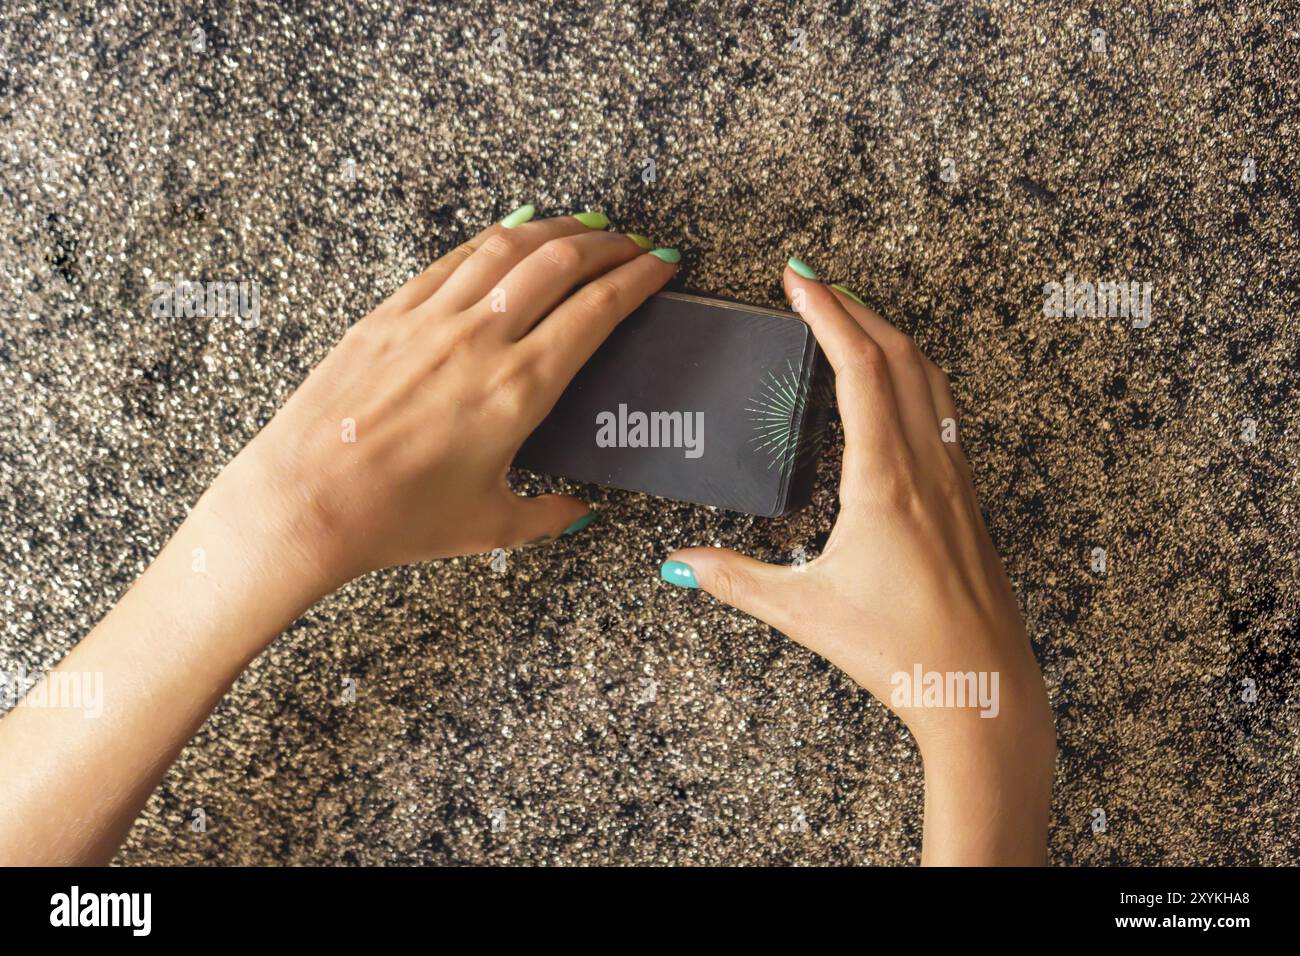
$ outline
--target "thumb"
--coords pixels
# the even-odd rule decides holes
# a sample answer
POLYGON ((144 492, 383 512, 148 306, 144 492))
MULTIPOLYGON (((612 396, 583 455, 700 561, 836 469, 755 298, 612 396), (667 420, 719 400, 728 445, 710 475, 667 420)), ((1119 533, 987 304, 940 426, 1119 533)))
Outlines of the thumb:
POLYGON ((551 494, 532 497, 511 495, 514 499, 510 506, 506 526, 505 547, 514 547, 541 543, 565 535, 577 533, 593 522, 597 516, 585 502, 571 496, 551 494))
POLYGON ((786 632, 785 622, 789 619, 788 609, 792 579, 789 568, 764 563, 729 549, 717 548, 694 548, 676 551, 660 566, 661 579, 680 587, 702 589, 721 601, 786 632))

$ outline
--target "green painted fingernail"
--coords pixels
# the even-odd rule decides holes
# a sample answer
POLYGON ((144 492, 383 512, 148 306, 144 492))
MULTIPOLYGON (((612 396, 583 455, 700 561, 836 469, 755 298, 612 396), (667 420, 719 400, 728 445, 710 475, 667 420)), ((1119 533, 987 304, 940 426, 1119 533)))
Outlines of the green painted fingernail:
POLYGON ((561 533, 564 535, 574 534, 581 531, 593 522, 596 518, 596 512, 588 512, 570 525, 561 533))
POLYGON ((849 289, 841 284, 833 283, 829 287, 843 294, 859 305, 866 306, 866 303, 859 296, 849 289))
POLYGON ((648 251, 652 249, 654 244, 649 238, 643 235, 629 232, 625 235, 634 242, 639 247, 644 251, 648 251))
POLYGON ((603 229, 607 227, 609 223, 609 219, 603 212, 595 211, 586 211, 573 214, 574 218, 587 227, 591 229, 603 229))
POLYGON ((650 255, 654 256, 669 264, 675 264, 680 262, 681 256, 678 250, 671 248, 659 248, 650 251, 650 255))
POLYGON ((807 279, 814 280, 818 278, 817 273, 809 266, 801 260, 793 256, 788 259, 788 266, 799 275, 807 279))
POLYGON ((693 589, 698 589, 699 585, 692 569, 687 565, 679 561, 669 560, 661 564, 660 575, 663 580, 678 587, 693 589))
POLYGON ((534 217, 536 210, 535 206, 531 204, 525 204, 515 210, 501 220, 501 225, 505 228, 514 228, 529 221, 534 217))

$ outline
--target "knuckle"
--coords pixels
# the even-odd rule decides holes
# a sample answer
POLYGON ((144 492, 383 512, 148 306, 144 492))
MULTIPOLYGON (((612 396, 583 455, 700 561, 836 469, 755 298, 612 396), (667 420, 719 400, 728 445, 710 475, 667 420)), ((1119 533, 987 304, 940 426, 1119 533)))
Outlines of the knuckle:
POLYGON ((385 350, 389 336, 389 331, 384 327, 383 323, 374 321, 372 317, 366 317, 352 325, 345 333, 342 341, 349 349, 363 351, 367 353, 378 353, 385 350))
POLYGON ((462 349, 467 349, 475 345, 483 336, 487 327, 486 322, 474 320, 468 320, 457 323, 454 330, 451 334, 450 341, 453 350, 462 349))
POLYGON ((948 459, 937 477, 937 484, 939 492, 943 499, 950 502, 961 501, 964 497, 964 483, 954 464, 948 459))
POLYGON ((584 289, 581 296, 583 308, 593 314, 606 314, 614 311, 618 308, 621 297, 620 290, 616 283, 607 278, 600 278, 588 284, 584 289))
POLYGON ((502 231, 487 238, 480 247, 480 251, 488 257, 503 259, 513 259, 522 254, 524 239, 512 232, 502 231))
POLYGON ((871 484, 879 505, 891 514, 908 516, 918 510, 920 503, 920 493, 909 466, 902 462, 894 462, 882 468, 871 484))
POLYGON ((544 260, 563 271, 575 271, 580 267, 583 261, 583 256, 578 244, 568 237, 553 239, 544 244, 541 249, 541 253, 544 260))
POLYGON ((485 322, 477 321, 467 313, 457 316, 451 317, 451 320, 440 324, 436 331, 436 339, 443 344, 443 350, 454 354, 458 349, 471 347, 481 335, 485 327, 485 322))
POLYGON ((885 353, 879 344, 869 338, 855 354, 858 363, 862 370, 871 375, 882 373, 887 367, 887 361, 885 353))
POLYGON ((470 258, 481 246, 477 246, 472 242, 465 242, 451 251, 448 255, 449 260, 453 266, 453 268, 458 266, 470 258))
POLYGON ((496 401, 503 407, 512 412, 516 412, 530 406, 539 389, 539 377, 537 371, 530 363, 514 362, 505 365, 490 381, 489 388, 496 401))
POLYGON ((912 338, 900 332, 890 336, 885 347, 890 358, 901 363, 908 363, 920 365, 923 360, 922 354, 912 338))
POLYGON ((744 575, 732 568, 724 567, 718 567, 713 570, 709 585, 709 589, 713 596, 724 603, 734 606, 742 598, 746 592, 747 583, 744 575))

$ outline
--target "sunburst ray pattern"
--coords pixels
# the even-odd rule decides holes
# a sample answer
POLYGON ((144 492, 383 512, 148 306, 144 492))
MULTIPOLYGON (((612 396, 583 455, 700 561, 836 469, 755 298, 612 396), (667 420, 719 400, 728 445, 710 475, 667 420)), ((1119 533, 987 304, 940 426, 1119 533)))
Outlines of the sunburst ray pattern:
POLYGON ((787 361, 786 368, 777 372, 767 370, 761 383, 758 396, 750 399, 746 407, 755 432, 750 440, 756 451, 769 459, 769 470, 774 467, 785 468, 799 451, 795 425, 802 417, 807 398, 806 393, 800 386, 798 373, 791 361, 787 361))

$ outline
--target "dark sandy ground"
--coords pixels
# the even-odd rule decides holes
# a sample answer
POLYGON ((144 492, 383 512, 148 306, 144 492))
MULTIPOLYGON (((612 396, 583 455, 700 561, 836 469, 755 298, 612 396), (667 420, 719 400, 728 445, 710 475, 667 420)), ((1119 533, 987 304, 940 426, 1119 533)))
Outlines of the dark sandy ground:
MULTIPOLYGON (((0 10, 0 663, 36 670, 54 663, 102 616, 160 547, 197 495, 356 318, 439 252, 525 201, 551 214, 588 207, 684 251, 690 287, 778 306, 780 265, 792 252, 851 285, 952 371, 989 527, 1018 589, 1055 709, 1061 742, 1050 856, 1055 863, 1300 863, 1300 678, 1297 674, 1297 270, 1300 36, 1294 6, 1165 4, 485 4, 425 8, 367 0, 313 13, 263 2, 171 5, 7 1, 0 10), (173 277, 259 281, 261 325, 151 317, 151 283, 173 277), (1152 282, 1152 323, 1044 317, 1042 285, 1066 277, 1152 282), (1090 569, 1092 548, 1107 549, 1106 573, 1090 569)), ((118 858, 121 863, 910 863, 919 857, 921 776, 915 746, 886 710, 810 654, 751 619, 658 581, 656 565, 674 545, 722 542, 774 561, 817 552, 832 525, 838 454, 830 449, 813 506, 786 520, 754 519, 621 492, 580 488, 604 513, 599 529, 509 558, 498 573, 484 556, 373 574, 314 608, 251 668, 166 777, 118 858)))

